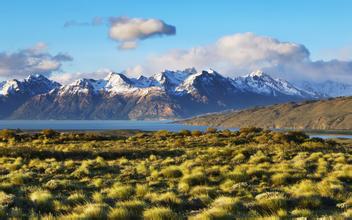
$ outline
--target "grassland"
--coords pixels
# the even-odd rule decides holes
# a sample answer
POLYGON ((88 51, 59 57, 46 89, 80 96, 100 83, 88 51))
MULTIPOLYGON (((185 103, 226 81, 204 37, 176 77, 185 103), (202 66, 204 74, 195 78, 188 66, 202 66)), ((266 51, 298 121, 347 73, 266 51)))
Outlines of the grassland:
POLYGON ((64 132, 60 133, 49 130, 29 133, 4 130, 0 132, 0 219, 132 219, 264 219, 269 218, 278 219, 331 217, 332 218, 352 218, 352 150, 350 141, 326 140, 311 138, 300 132, 276 132, 254 128, 246 128, 236 132, 209 130, 203 133, 198 131, 173 133, 162 131, 152 133, 136 132, 85 133, 73 132, 64 132))
POLYGON ((207 115, 199 116, 185 120, 180 121, 180 123, 195 125, 201 125, 217 127, 234 128, 255 126, 265 128, 287 129, 318 130, 338 130, 342 131, 347 130, 352 130, 352 96, 350 97, 341 97, 324 100, 307 101, 300 103, 290 103, 278 104, 269 106, 252 108, 239 111, 220 113, 216 113, 207 115))

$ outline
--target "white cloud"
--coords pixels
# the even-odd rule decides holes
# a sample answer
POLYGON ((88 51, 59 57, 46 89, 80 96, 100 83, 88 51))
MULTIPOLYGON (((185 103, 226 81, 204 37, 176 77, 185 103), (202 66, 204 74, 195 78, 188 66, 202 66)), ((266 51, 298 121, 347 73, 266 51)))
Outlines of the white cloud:
POLYGON ((338 78, 339 80, 352 79, 352 62, 335 60, 329 61, 311 61, 309 50, 303 45, 290 42, 283 42, 271 37, 257 35, 253 33, 240 33, 222 37, 212 44, 192 48, 184 50, 175 49, 163 54, 151 56, 142 67, 148 73, 152 73, 161 71, 165 69, 183 69, 191 67, 202 69, 211 67, 228 76, 236 76, 256 70, 261 69, 266 71, 274 76, 281 77, 290 80, 312 79, 317 80, 333 79, 338 78))
POLYGON ((30 74, 37 73, 46 75, 50 75, 54 71, 60 70, 63 62, 73 61, 72 57, 66 54, 61 53, 54 55, 50 54, 47 50, 47 45, 44 43, 39 43, 34 46, 30 48, 20 50, 16 52, 11 53, 3 52, 0 53, 0 77, 5 78, 20 78, 26 76, 30 74))
POLYGON ((84 78, 91 79, 102 79, 106 77, 111 70, 109 69, 100 69, 94 72, 82 73, 84 72, 68 73, 69 72, 63 73, 56 73, 52 75, 51 75, 50 79, 51 79, 60 83, 64 85, 69 84, 76 80, 84 78))
POLYGON ((174 26, 167 24, 163 21, 158 19, 148 18, 150 19, 136 18, 120 17, 110 18, 110 23, 109 36, 111 39, 116 41, 120 43, 119 49, 132 49, 136 47, 139 40, 143 40, 154 36, 158 36, 175 35, 176 33, 176 29, 174 26))
POLYGON ((137 78, 143 74, 144 70, 142 66, 141 65, 137 65, 137 66, 131 68, 127 68, 123 73, 129 76, 130 77, 132 77, 137 78))

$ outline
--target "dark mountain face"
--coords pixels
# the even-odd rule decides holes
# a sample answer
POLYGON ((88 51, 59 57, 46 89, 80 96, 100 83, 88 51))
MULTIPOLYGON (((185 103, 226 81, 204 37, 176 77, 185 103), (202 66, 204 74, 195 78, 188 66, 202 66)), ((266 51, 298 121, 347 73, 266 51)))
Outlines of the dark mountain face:
POLYGON ((188 69, 184 71, 164 71, 151 77, 129 78, 122 74, 111 73, 104 79, 99 80, 85 79, 78 80, 68 85, 62 86, 42 76, 31 76, 22 82, 15 80, 6 81, 0 88, 0 94, 1 118, 22 119, 168 119, 188 117, 200 114, 236 108, 240 108, 292 101, 317 98, 315 94, 298 89, 286 81, 272 78, 266 74, 256 72, 243 77, 233 79, 225 77, 212 70, 197 72, 193 69, 188 69))
POLYGON ((48 92, 53 89, 57 88, 61 86, 59 83, 52 81, 41 75, 32 75, 22 81, 16 80, 12 80, 6 81, 0 84, 0 118, 6 118, 10 116, 14 111, 31 98, 39 94, 43 94, 48 92))

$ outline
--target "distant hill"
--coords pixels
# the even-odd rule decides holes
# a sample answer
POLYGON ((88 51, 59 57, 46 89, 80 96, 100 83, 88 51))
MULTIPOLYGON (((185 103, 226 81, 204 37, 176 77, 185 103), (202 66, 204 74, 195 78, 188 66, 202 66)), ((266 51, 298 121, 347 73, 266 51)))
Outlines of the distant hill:
POLYGON ((299 103, 294 103, 278 104, 270 106, 250 109, 240 111, 206 115, 181 121, 186 124, 197 125, 220 126, 229 128, 253 126, 267 128, 283 128, 306 129, 352 129, 352 97, 350 96, 317 101, 311 101, 299 103))

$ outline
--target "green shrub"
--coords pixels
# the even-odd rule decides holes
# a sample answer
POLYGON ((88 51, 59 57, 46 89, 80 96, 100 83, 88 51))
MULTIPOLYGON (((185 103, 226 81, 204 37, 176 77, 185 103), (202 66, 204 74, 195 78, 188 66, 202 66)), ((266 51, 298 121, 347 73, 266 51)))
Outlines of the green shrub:
POLYGON ((202 134, 202 132, 198 130, 193 130, 191 133, 192 136, 197 137, 201 136, 202 134))
POLYGON ((180 135, 185 136, 190 136, 191 135, 191 131, 183 129, 184 130, 180 130, 179 133, 180 135))

